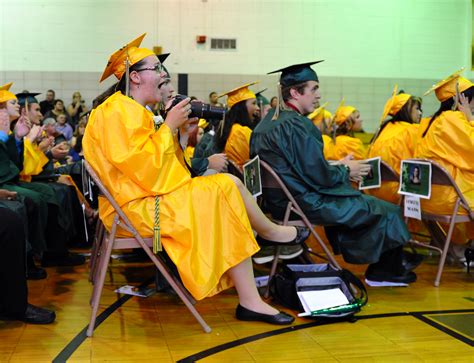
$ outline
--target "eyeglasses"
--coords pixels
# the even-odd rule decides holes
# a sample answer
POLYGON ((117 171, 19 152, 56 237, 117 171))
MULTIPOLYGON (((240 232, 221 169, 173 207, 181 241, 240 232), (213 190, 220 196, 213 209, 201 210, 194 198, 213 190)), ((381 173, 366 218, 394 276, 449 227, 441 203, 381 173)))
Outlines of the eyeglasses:
POLYGON ((154 66, 155 67, 147 68, 143 68, 135 70, 137 72, 139 72, 147 70, 152 70, 159 74, 163 72, 163 67, 161 63, 159 63, 154 66))

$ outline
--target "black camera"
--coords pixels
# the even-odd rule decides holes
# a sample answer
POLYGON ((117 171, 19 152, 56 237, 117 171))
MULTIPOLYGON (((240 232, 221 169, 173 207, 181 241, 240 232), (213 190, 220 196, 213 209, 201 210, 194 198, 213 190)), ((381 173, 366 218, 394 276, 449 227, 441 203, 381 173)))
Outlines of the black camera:
MULTIPOLYGON (((213 106, 199 101, 190 101, 191 109, 191 113, 189 114, 189 118, 193 118, 195 117, 204 119, 212 123, 212 121, 219 121, 223 119, 226 112, 226 108, 222 107, 213 106)), ((177 104, 189 96, 179 94, 175 96, 171 105, 166 112, 168 112, 177 104)), ((166 114, 164 117, 166 118, 166 114)))

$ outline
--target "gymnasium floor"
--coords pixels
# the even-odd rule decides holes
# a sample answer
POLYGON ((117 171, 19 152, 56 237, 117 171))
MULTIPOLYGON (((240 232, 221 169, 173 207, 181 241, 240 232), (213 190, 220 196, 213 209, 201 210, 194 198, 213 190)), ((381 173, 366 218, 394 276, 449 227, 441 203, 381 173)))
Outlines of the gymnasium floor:
MULTIPOLYGON (((86 338, 85 333, 90 311, 88 304, 91 292, 87 265, 76 268, 49 268, 47 280, 29 282, 31 303, 52 308, 57 312, 57 319, 54 324, 44 326, 26 325, 19 322, 0 322, 0 361, 5 362, 106 362, 190 362, 194 361, 211 362, 456 362, 474 362, 474 272, 468 275, 462 267, 447 265, 439 289, 433 286, 436 259, 430 258, 417 269, 418 281, 408 288, 369 288, 369 303, 359 315, 360 319, 353 323, 345 322, 323 325, 318 321, 300 318, 290 327, 281 327, 264 324, 237 321, 233 316, 237 300, 234 289, 199 302, 196 307, 213 330, 207 335, 177 297, 160 293, 147 298, 130 297, 114 293, 113 289, 126 284, 139 285, 147 282, 154 276, 151 264, 143 262, 135 263, 113 260, 106 282, 101 302, 101 317, 109 316, 97 327, 93 338, 86 338)), ((362 277, 364 266, 349 266, 351 270, 362 277)))

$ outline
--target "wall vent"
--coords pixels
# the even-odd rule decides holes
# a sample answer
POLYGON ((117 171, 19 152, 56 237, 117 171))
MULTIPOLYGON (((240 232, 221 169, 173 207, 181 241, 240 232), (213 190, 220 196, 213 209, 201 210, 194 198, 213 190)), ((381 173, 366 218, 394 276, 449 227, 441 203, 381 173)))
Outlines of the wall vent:
POLYGON ((211 50, 236 50, 237 48, 237 40, 235 39, 227 39, 215 38, 211 38, 211 50))

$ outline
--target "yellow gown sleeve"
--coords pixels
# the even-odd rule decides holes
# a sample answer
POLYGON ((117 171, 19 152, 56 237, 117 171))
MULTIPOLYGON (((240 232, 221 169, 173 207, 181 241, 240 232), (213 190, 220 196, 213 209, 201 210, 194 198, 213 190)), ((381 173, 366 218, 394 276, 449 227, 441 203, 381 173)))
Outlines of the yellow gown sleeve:
POLYGON ((225 147, 224 151, 228 158, 235 162, 237 165, 241 166, 248 161, 249 157, 249 146, 251 134, 252 132, 250 128, 236 124, 232 126, 231 132, 227 141, 225 147))
POLYGON ((336 142, 334 146, 336 161, 350 154, 352 154, 355 160, 361 160, 366 158, 367 152, 361 140, 357 138, 344 135, 336 136, 336 142))
POLYGON ((117 93, 91 114, 92 121, 86 130, 86 136, 84 140, 84 151, 86 159, 95 167, 102 168, 100 175, 105 178, 106 185, 112 186, 118 192, 126 195, 129 191, 120 190, 121 178, 127 186, 126 178, 130 179, 137 185, 143 189, 142 195, 152 194, 157 195, 167 194, 190 181, 189 173, 178 158, 178 152, 179 144, 168 126, 164 123, 155 133, 153 123, 152 114, 133 100, 117 93), (99 158, 105 158, 107 162, 102 162, 99 158))
POLYGON ((332 139, 330 136, 326 135, 323 134, 322 137, 324 147, 323 148, 323 152, 326 159, 327 160, 336 160, 334 149, 334 144, 332 139))
MULTIPOLYGON (((435 120, 436 125, 432 125, 425 137, 425 148, 430 149, 435 155, 449 163, 456 164, 456 168, 472 172, 474 171, 474 164, 472 161, 472 154, 474 150, 474 126, 468 121, 463 113, 458 111, 448 111, 441 114, 438 120, 435 120)), ((425 154, 430 155, 427 151, 425 154)))
POLYGON ((24 140, 24 158, 23 169, 20 174, 22 176, 30 176, 37 175, 42 172, 44 166, 49 160, 36 144, 32 143, 29 139, 25 137, 24 140))
POLYGON ((191 146, 187 146, 184 153, 184 157, 188 165, 191 165, 191 158, 192 158, 194 154, 194 150, 195 148, 191 146))

